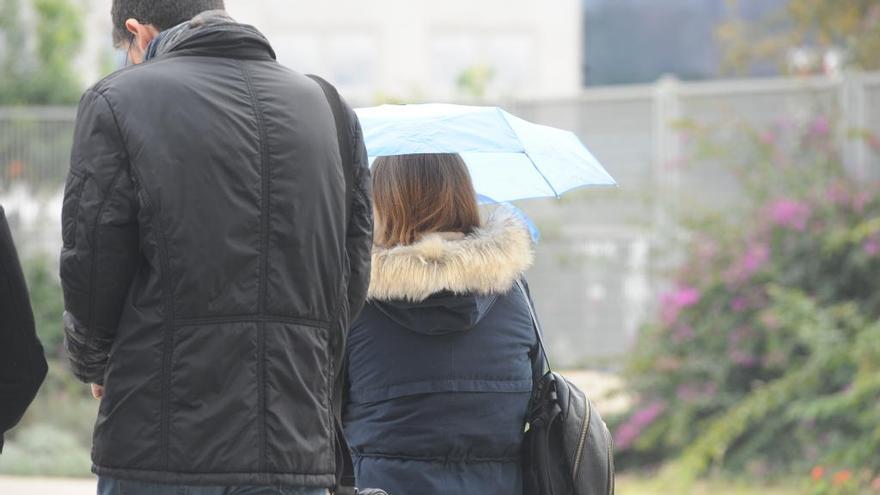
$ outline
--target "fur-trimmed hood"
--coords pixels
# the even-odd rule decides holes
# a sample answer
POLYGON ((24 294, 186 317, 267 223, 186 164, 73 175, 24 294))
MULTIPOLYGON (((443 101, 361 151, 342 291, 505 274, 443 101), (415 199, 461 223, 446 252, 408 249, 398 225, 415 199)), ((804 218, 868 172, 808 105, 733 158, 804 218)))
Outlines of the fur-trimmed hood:
POLYGON ((509 208, 501 207, 490 213, 483 226, 468 236, 458 233, 437 233, 425 235, 422 239, 410 245, 387 248, 374 247, 372 255, 372 270, 368 298, 379 301, 402 300, 419 303, 433 294, 447 292, 459 295, 470 294, 484 295, 505 293, 511 289, 518 278, 531 266, 533 259, 532 243, 528 228, 520 218, 509 208))

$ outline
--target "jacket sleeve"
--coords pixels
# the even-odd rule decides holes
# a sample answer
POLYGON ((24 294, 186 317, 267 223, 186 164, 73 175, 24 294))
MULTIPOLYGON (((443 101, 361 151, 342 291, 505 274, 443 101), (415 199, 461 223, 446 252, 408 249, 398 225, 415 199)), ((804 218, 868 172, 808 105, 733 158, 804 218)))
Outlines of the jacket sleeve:
POLYGON ((47 365, 42 347, 36 335, 33 314, 25 281, 13 241, 2 207, 0 207, 0 405, 0 451, 2 451, 3 433, 16 425, 36 394, 47 373, 47 365))
POLYGON ((62 214, 63 249, 61 253, 60 268, 65 307, 64 317, 65 345, 73 373, 83 382, 102 384, 108 354, 114 338, 121 311, 140 258, 138 243, 137 202, 128 157, 113 109, 105 96, 90 89, 81 100, 77 116, 69 175, 65 187, 62 214))
POLYGON ((351 215, 347 229, 346 246, 350 267, 348 298, 350 322, 355 320, 363 307, 367 294, 370 279, 373 227, 372 187, 369 163, 361 126, 356 114, 346 104, 346 110, 350 115, 354 165, 353 175, 351 215))

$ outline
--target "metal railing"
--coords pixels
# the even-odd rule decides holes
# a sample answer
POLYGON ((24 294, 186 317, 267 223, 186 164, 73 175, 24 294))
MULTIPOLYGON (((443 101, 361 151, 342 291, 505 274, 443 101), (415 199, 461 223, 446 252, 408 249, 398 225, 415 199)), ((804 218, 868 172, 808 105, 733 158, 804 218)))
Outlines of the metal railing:
MULTIPOLYGON (((686 119, 708 124, 739 120, 759 126, 773 123, 784 116, 799 118, 818 113, 836 116, 842 129, 861 129, 880 136, 880 73, 846 75, 839 78, 793 78, 684 82, 666 78, 652 85, 587 89, 573 98, 508 101, 504 104, 511 112, 531 121, 573 130, 618 180, 620 190, 580 195, 578 201, 528 201, 523 207, 543 229, 545 240, 538 246, 537 261, 529 276, 556 360, 562 365, 581 364, 584 360, 623 353, 651 304, 658 281, 653 278, 651 245, 672 226, 666 209, 685 191, 714 200, 729 193, 729 178, 721 172, 670 167, 682 154, 682 138, 672 124, 686 119)), ((11 214, 14 226, 27 245, 25 251, 57 252, 60 236, 58 229, 61 190, 68 165, 75 114, 74 108, 0 108, 0 201, 11 214)), ((879 157, 860 140, 841 139, 842 153, 852 174, 863 179, 880 179, 879 157)))

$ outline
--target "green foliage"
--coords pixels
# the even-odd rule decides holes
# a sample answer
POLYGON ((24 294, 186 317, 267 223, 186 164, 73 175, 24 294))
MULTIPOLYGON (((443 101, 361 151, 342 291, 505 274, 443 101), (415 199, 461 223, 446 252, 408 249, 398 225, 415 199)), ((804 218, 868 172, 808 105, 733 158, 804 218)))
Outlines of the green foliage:
POLYGON ((466 96, 477 99, 484 98, 489 85, 495 77, 495 72, 491 67, 484 65, 475 65, 464 70, 459 76, 457 80, 457 86, 460 92, 466 96))
MULTIPOLYGON (((862 319, 853 306, 840 306, 824 309, 798 291, 771 286, 769 290, 772 307, 776 310, 781 327, 793 329, 798 343, 808 350, 799 366, 766 384, 757 385, 740 401, 707 423, 701 434, 692 445, 688 446, 671 470, 689 478, 697 478, 712 466, 722 463, 736 441, 780 418, 783 424, 789 423, 793 426, 824 424, 824 428, 841 428, 840 421, 849 420, 871 429, 864 419, 880 424, 880 411, 870 412, 872 404, 865 404, 863 400, 880 398, 880 384, 872 362, 880 363, 880 353, 863 354, 862 344, 880 339, 880 321, 870 325, 862 319), (858 372, 860 364, 869 366, 863 373, 858 372), (862 418, 868 410, 869 418, 862 418)), ((880 450, 880 437, 869 435, 860 439, 851 436, 844 442, 828 442, 824 460, 861 466, 880 450), (860 442, 866 445, 855 446, 860 442)), ((875 460, 870 467, 877 469, 880 464, 875 460)), ((760 455, 759 448, 749 453, 760 455)))
POLYGON ((852 180, 845 171, 836 146, 837 135, 829 118, 819 118, 798 124, 790 123, 759 131, 741 125, 733 132, 688 124, 681 127, 690 136, 696 160, 728 163, 743 190, 743 206, 718 215, 689 219, 684 262, 674 274, 672 289, 662 297, 657 321, 644 328, 627 365, 628 384, 639 396, 634 410, 616 427, 621 465, 671 461, 664 472, 668 478, 689 481, 712 472, 748 473, 758 477, 805 475, 815 464, 836 467, 841 474, 809 488, 816 493, 853 493, 868 486, 880 473, 880 366, 880 185, 852 180))
POLYGON ((4 40, 3 49, 0 53, 0 105, 48 105, 77 103, 82 86, 72 65, 83 43, 82 14, 69 0, 31 0, 36 19, 35 25, 29 26, 22 22, 21 0, 0 0, 0 36, 4 40))
POLYGON ((33 308, 37 332, 48 356, 53 357, 61 357, 63 342, 62 315, 64 307, 62 292, 58 276, 55 272, 55 265, 45 258, 24 259, 23 265, 33 308))
MULTIPOLYGON (((722 25, 716 34, 725 47, 724 65, 729 72, 744 73, 754 62, 775 61, 783 68, 787 67, 792 47, 812 48, 820 53, 832 48, 842 50, 849 66, 864 70, 880 70, 880 59, 877 55, 880 50, 880 3, 875 0, 789 0, 784 9, 774 15, 755 23, 735 19, 722 25)), ((821 60, 815 60, 813 70, 818 72, 821 68, 821 60)), ((735 8, 739 1, 729 0, 735 8)))

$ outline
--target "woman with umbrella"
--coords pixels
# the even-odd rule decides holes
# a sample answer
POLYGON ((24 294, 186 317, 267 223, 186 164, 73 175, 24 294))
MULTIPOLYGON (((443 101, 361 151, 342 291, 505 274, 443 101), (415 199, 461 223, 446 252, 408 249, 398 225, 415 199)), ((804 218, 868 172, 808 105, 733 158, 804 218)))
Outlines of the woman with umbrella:
POLYGON ((526 299, 515 284, 532 262, 532 246, 528 228, 519 217, 503 207, 481 222, 474 189, 464 161, 456 154, 413 154, 378 158, 373 167, 375 242, 369 300, 348 334, 348 350, 350 391, 344 419, 346 435, 353 454, 357 486, 378 486, 395 495, 469 493, 508 495, 522 493, 519 454, 532 383, 532 359, 536 340, 526 299))
POLYGON ((517 284, 532 262, 532 236, 523 216, 502 205, 481 221, 477 204, 541 197, 556 197, 573 187, 616 184, 573 133, 532 124, 496 108, 449 105, 390 105, 358 110, 368 154, 372 157, 375 225, 372 277, 366 306, 349 331, 347 349, 349 394, 344 411, 345 434, 352 452, 357 485, 380 487, 395 495, 475 494, 486 495, 522 495, 520 452, 533 378, 542 372, 527 293, 517 284))

